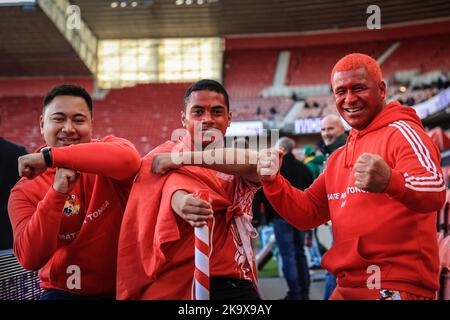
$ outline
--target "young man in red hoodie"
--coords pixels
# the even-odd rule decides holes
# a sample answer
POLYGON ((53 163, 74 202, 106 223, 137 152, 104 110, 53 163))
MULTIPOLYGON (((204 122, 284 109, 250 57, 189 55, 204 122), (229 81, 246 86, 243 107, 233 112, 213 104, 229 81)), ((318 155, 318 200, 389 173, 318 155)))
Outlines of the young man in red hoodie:
POLYGON ((381 71, 375 60, 363 54, 351 54, 344 57, 335 65, 331 74, 331 82, 338 111, 352 128, 346 144, 331 155, 324 172, 305 193, 294 188, 278 173, 278 150, 261 151, 258 161, 258 171, 261 175, 264 192, 274 208, 289 222, 301 229, 310 229, 331 220, 335 243, 323 258, 322 265, 336 276, 338 285, 330 299, 433 299, 439 284, 438 280, 439 266, 436 236, 436 212, 443 205, 445 198, 445 186, 440 165, 440 154, 426 133, 413 108, 400 105, 397 101, 385 104, 386 86, 382 80, 381 71))
POLYGON ((123 214, 133 179, 141 163, 139 154, 131 143, 124 139, 108 136, 98 140, 92 139, 92 101, 89 95, 83 88, 70 85, 62 85, 51 90, 44 100, 43 112, 40 118, 40 129, 47 146, 35 153, 19 157, 19 174, 23 177, 12 190, 9 202, 9 211, 14 233, 14 253, 23 267, 30 270, 39 270, 41 286, 44 290, 41 300, 64 299, 115 298, 117 248, 120 226, 123 214))
POLYGON ((205 79, 194 83, 185 93, 182 122, 187 134, 175 142, 169 141, 159 146, 144 157, 142 166, 132 189, 121 229, 118 258, 118 299, 194 299, 194 227, 204 225, 211 219, 209 268, 210 274, 210 299, 258 299, 256 266, 250 240, 257 235, 251 224, 251 205, 254 193, 260 186, 256 168, 257 154, 254 150, 254 164, 249 164, 250 151, 242 149, 207 148, 213 142, 222 141, 231 120, 228 95, 222 85, 215 81, 205 79), (209 192, 209 202, 196 197, 195 192, 207 188, 209 192), (210 164, 204 162, 205 156, 213 157, 213 152, 221 160, 210 164), (184 160, 176 164, 172 158, 183 151, 184 160), (225 162, 227 156, 235 156, 237 160, 231 163, 225 162), (196 166, 190 166, 197 156, 201 157, 196 166), (159 174, 175 168, 179 168, 164 175, 159 174), (216 140, 207 138, 212 133, 216 140))

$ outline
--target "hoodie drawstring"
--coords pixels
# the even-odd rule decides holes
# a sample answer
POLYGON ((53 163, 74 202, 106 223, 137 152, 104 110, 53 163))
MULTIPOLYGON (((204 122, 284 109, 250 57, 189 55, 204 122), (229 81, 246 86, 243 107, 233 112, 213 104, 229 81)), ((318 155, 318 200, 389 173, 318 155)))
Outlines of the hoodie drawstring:
POLYGON ((350 134, 347 138, 345 146, 345 158, 344 167, 347 168, 352 166, 356 147, 356 142, 358 138, 359 134, 359 132, 355 133, 357 134, 350 134), (348 150, 349 146, 351 149, 350 159, 347 158, 348 154, 348 150), (354 136, 354 140, 353 138, 354 136))
POLYGON ((346 140, 345 147, 344 164, 344 168, 348 168, 349 164, 348 166, 347 156, 348 152, 348 148, 350 137, 352 135, 349 135, 346 140))

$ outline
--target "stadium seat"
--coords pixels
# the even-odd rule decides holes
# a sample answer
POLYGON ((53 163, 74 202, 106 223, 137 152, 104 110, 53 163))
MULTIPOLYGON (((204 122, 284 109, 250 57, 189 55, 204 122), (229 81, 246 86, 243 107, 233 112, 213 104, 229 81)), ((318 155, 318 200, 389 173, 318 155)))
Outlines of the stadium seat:
POLYGON ((335 63, 344 55, 354 52, 359 52, 371 55, 376 59, 390 46, 391 42, 372 42, 368 43, 358 43, 350 44, 314 46, 309 47, 295 48, 291 50, 291 58, 286 83, 288 85, 296 85, 327 84, 330 80, 330 71, 335 63))
POLYGON ((42 292, 42 291, 39 285, 38 272, 36 271, 28 271, 22 268, 13 253, 4 251, 6 252, 0 253, 0 300, 38 300, 42 292))
POLYGON ((412 70, 416 69, 423 73, 431 70, 442 69, 446 70, 450 69, 450 34, 441 34, 441 35, 422 37, 403 39, 399 39, 400 45, 387 60, 382 63, 381 68, 385 77, 392 75, 394 72, 402 70, 412 70))

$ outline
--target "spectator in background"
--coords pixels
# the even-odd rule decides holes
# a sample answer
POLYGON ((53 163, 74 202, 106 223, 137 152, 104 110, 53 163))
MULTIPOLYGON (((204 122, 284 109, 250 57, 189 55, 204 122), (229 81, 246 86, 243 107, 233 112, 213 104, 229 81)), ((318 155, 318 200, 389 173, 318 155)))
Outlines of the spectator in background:
POLYGON ((254 196, 254 198, 252 202, 252 211, 253 215, 252 224, 255 228, 260 228, 258 227, 264 226, 271 222, 272 216, 269 217, 266 211, 266 209, 263 198, 263 193, 261 188, 259 189, 258 189, 254 196))
MULTIPOLYGON (((237 148, 248 149, 249 147, 249 141, 248 137, 234 137, 232 143, 231 147, 233 148, 237 148)), ((260 214, 259 210, 253 210, 252 209, 253 213, 257 212, 256 216, 254 213, 252 221, 252 225, 256 228, 260 227, 262 225, 266 225, 266 218, 264 215, 260 214)), ((252 238, 252 245, 256 243, 256 238, 252 238)), ((257 195, 259 190, 255 193, 255 198, 257 195)), ((252 247, 255 249, 255 246, 252 247)))
POLYGON ((415 98, 411 96, 409 97, 408 97, 406 101, 406 105, 411 106, 411 107, 415 105, 416 103, 415 99, 413 99, 415 98))
MULTIPOLYGON (((19 179, 18 170, 18 164, 17 159, 21 156, 27 154, 25 147, 14 143, 0 136, 0 251, 5 250, 13 249, 13 234, 10 221, 8 214, 7 205, 10 192, 13 187, 19 179)), ((2 116, 0 113, 0 130, 1 128, 2 116)))
POLYGON ((441 74, 438 79, 437 84, 437 89, 440 90, 445 89, 449 87, 450 83, 449 79, 446 73, 445 72, 441 72, 441 74))
MULTIPOLYGON (((341 146, 345 145, 346 140, 348 136, 344 130, 345 130, 339 116, 335 115, 328 115, 322 119, 321 124, 321 133, 323 141, 319 145, 322 152, 326 157, 328 157, 341 146)), ((335 276, 331 273, 327 271, 325 278, 325 285, 324 300, 328 300, 336 286, 336 280, 335 276)), ((325 226, 329 227, 328 222, 325 226)), ((331 238, 332 236, 331 231, 331 227, 330 230, 331 238)))
POLYGON ((305 158, 304 162, 308 168, 311 172, 314 180, 319 176, 322 171, 322 166, 325 160, 324 156, 320 154, 316 155, 316 151, 313 145, 306 145, 304 148, 304 152, 305 158))
MULTIPOLYGON (((285 298, 287 300, 309 300, 310 277, 308 265, 304 249, 305 241, 305 232, 297 229, 291 225, 278 214, 272 207, 262 192, 255 200, 260 199, 263 203, 269 216, 267 220, 272 219, 273 223, 275 236, 276 240, 282 260, 282 268, 289 290, 285 298)), ((283 137, 277 143, 278 147, 283 150, 284 154, 280 173, 296 188, 303 190, 309 187, 313 180, 310 172, 306 166, 295 158, 291 151, 296 144, 291 138, 283 137)), ((254 202, 253 207, 257 211, 260 207, 259 203, 254 202)))
MULTIPOLYGON (((317 238, 317 230, 316 228, 306 231, 306 239, 305 243, 309 254, 310 260, 310 269, 320 269, 321 265, 322 253, 326 250, 321 247, 319 242, 317 238)), ((304 162, 312 174, 314 181, 319 176, 323 169, 323 164, 326 158, 321 154, 316 155, 316 151, 313 145, 306 145, 304 148, 304 153, 305 157, 304 162)))
POLYGON ((339 116, 333 114, 327 116, 322 119, 321 124, 321 134, 323 141, 319 144, 319 148, 323 155, 327 157, 340 147, 344 145, 348 136, 345 132, 345 130, 339 116))
POLYGON ((274 106, 272 106, 269 111, 270 114, 274 116, 275 115, 278 113, 277 108, 274 106))
POLYGON ((301 148, 294 148, 292 152, 295 157, 298 161, 300 161, 304 163, 305 157, 306 159, 304 152, 305 151, 301 148))

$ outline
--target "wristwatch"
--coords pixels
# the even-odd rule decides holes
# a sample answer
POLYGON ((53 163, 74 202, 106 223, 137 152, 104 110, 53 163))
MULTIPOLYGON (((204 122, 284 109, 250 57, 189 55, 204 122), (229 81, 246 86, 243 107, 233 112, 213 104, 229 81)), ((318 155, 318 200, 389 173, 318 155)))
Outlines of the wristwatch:
POLYGON ((50 152, 51 150, 51 148, 50 147, 46 147, 42 149, 41 152, 42 153, 47 167, 51 168, 53 165, 52 157, 50 152))

